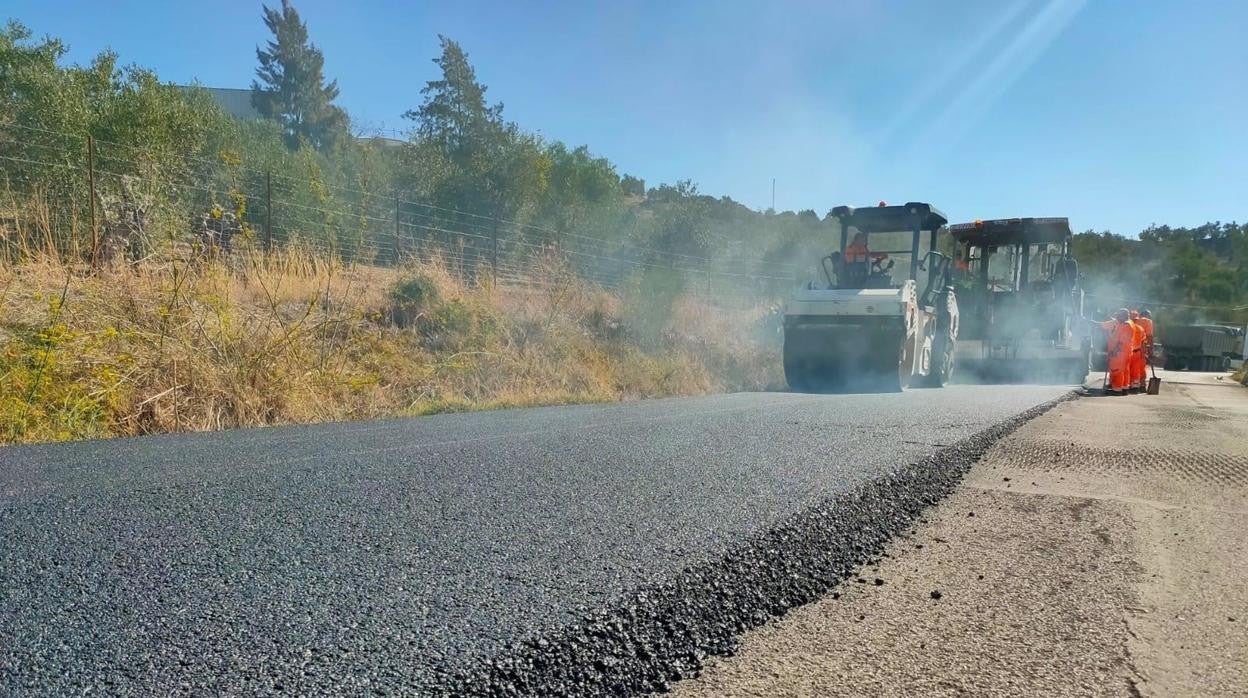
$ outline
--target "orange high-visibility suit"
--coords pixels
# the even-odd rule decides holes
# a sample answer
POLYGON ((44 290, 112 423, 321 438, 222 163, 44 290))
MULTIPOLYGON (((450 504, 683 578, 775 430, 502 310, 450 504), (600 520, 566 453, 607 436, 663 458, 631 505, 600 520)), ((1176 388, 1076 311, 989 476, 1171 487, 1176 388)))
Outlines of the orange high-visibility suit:
POLYGON ((868 247, 865 243, 855 242, 846 247, 844 255, 844 259, 846 263, 864 263, 868 261, 869 253, 868 247))
POLYGON ((1144 341, 1142 347, 1146 365, 1152 363, 1154 338, 1154 327, 1153 320, 1149 317, 1142 316, 1135 321, 1144 329, 1144 341))
POLYGON ((1136 319, 1132 319, 1127 321, 1132 330, 1131 350, 1129 362, 1130 380, 1130 387, 1140 389, 1145 388, 1145 379, 1146 365, 1143 350, 1145 334, 1143 327, 1136 319))
POLYGON ((888 253, 870 252, 865 243, 853 243, 846 247, 844 259, 847 263, 865 263, 872 260, 882 260, 888 257, 888 253))
POLYGON ((866 234, 861 233, 857 233, 846 248, 844 252, 843 258, 846 263, 865 263, 871 260, 881 260, 888 257, 887 253, 874 253, 869 251, 866 234))
POLYGON ((1124 391, 1128 389, 1130 382, 1130 370, 1129 363, 1134 332, 1132 325, 1128 322, 1120 322, 1116 320, 1108 320, 1099 325, 1107 333, 1107 358, 1109 377, 1109 389, 1116 392, 1124 391))

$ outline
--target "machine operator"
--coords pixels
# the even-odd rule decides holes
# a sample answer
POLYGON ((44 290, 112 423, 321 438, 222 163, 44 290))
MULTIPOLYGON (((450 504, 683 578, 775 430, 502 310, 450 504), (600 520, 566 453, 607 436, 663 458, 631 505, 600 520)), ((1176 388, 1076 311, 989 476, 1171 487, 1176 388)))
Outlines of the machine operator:
POLYGON ((874 253, 869 251, 866 233, 856 232, 850 244, 846 247, 843 259, 845 268, 857 287, 865 287, 872 274, 884 274, 884 269, 873 270, 879 263, 888 258, 888 253, 874 253))

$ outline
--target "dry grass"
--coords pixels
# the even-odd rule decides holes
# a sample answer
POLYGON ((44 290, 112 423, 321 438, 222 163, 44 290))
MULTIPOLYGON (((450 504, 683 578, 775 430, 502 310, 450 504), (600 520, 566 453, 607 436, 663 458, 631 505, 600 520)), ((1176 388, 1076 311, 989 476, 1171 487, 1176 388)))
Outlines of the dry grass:
POLYGON ((357 419, 386 415, 693 394, 762 387, 778 380, 775 352, 761 331, 760 313, 720 313, 688 298, 678 299, 658 336, 641 336, 628 325, 628 309, 618 296, 586 286, 553 260, 539 266, 538 283, 527 289, 470 284, 435 257, 393 268, 352 265, 296 248, 266 256, 258 252, 240 252, 227 261, 150 260, 93 273, 45 248, 22 250, 17 260, 0 264, 0 441, 21 442, 357 419))

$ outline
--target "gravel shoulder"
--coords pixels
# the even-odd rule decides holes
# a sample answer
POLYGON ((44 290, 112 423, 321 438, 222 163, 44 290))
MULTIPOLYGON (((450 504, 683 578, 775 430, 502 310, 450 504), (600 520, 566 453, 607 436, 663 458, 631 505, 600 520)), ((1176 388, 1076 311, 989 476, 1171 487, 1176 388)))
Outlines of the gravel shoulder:
POLYGON ((931 511, 914 530, 892 542, 883 557, 829 595, 747 635, 735 657, 712 660, 699 678, 676 685, 678 696, 873 695, 1081 695, 1208 696, 1248 695, 1248 498, 1248 391, 1199 376, 1165 375, 1161 396, 1089 397, 1064 404, 1026 424, 988 451, 955 494, 931 511))

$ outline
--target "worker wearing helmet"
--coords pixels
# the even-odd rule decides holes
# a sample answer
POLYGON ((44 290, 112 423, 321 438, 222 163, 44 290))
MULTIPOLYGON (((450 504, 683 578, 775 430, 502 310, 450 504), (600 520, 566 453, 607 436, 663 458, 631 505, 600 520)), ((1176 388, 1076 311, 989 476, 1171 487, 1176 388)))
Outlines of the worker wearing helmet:
POLYGON ((1155 334, 1155 330, 1150 310, 1146 309, 1141 309, 1137 323, 1144 329, 1144 339, 1142 347, 1142 351, 1146 367, 1153 364, 1153 355, 1155 334))
POLYGON ((1122 308, 1115 312, 1112 319, 1099 323, 1100 328, 1105 331, 1107 336, 1107 359, 1109 394, 1125 395, 1130 386, 1129 364, 1134 333, 1133 327, 1130 323, 1129 310, 1122 308))
POLYGON ((867 235, 862 232, 858 232, 854 236, 849 246, 846 247, 844 258, 846 263, 853 264, 865 264, 872 259, 882 259, 887 258, 887 253, 871 253, 868 248, 867 235))
POLYGON ((881 260, 887 258, 887 253, 871 253, 868 247, 867 236, 864 232, 857 232, 852 239, 851 244, 846 247, 843 259, 846 268, 854 280, 854 285, 860 287, 864 285, 871 273, 870 262, 874 260, 881 260))
POLYGON ((1143 351, 1145 332, 1143 326, 1138 322, 1139 314, 1137 310, 1131 310, 1128 321, 1132 329, 1131 352, 1129 361, 1130 381, 1130 392, 1139 392, 1144 391, 1146 367, 1143 351))

